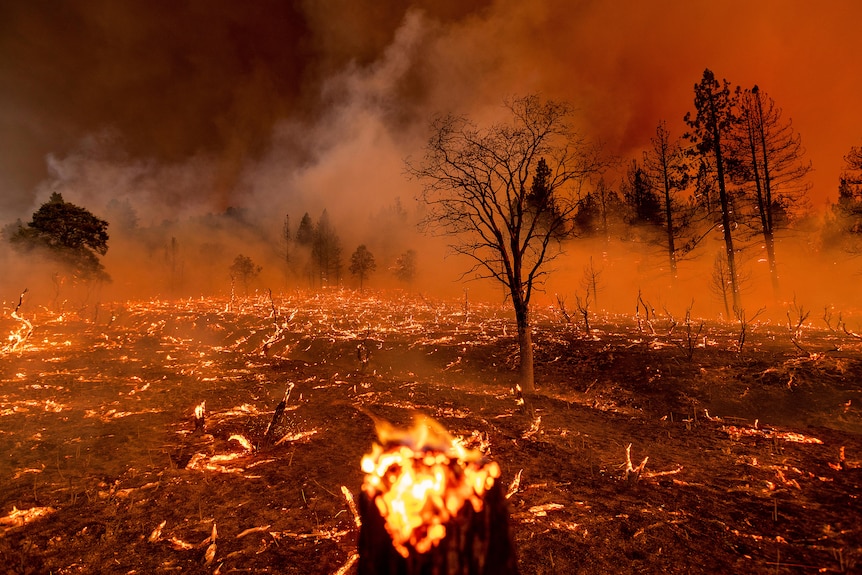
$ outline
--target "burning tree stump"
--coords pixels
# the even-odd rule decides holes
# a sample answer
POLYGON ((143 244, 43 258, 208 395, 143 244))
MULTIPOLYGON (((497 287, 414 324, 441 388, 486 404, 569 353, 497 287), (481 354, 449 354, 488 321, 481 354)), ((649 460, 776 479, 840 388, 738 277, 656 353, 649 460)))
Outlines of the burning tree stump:
POLYGON ((363 459, 362 465, 366 475, 359 503, 361 524, 358 543, 358 575, 517 575, 516 553, 509 531, 507 506, 499 480, 499 466, 482 458, 481 454, 467 450, 453 442, 446 432, 430 419, 424 419, 407 434, 378 429, 382 445, 374 445, 374 451, 363 459))

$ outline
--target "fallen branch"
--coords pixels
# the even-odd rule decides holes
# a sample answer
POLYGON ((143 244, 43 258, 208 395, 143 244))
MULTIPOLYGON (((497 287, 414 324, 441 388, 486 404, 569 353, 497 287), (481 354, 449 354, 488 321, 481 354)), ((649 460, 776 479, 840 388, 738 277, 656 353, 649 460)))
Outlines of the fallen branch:
POLYGON ((268 445, 272 442, 275 431, 280 424, 288 400, 291 392, 295 385, 290 381, 286 389, 283 397, 275 409, 273 416, 264 434, 263 444, 268 445))
POLYGON ((33 330, 33 326, 31 322, 18 314, 20 309, 23 304, 24 295, 29 291, 26 287, 19 296, 19 301, 14 310, 12 311, 11 316, 22 324, 17 331, 13 331, 9 336, 7 345, 3 347, 3 351, 8 352, 16 351, 21 346, 31 337, 33 330))
POLYGON ((632 485, 637 483, 648 461, 649 457, 645 457, 637 467, 634 467, 631 460, 631 449, 632 445, 630 442, 626 448, 625 478, 628 484, 632 485))

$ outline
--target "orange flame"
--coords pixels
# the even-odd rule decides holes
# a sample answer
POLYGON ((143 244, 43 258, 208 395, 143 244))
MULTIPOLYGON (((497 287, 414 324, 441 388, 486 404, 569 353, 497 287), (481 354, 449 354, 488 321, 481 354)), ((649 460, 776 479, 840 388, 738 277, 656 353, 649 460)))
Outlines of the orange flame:
POLYGON ((485 462, 480 452, 466 449, 455 441, 442 426, 429 418, 419 417, 410 430, 399 430, 384 422, 378 424, 379 443, 374 444, 371 453, 362 458, 362 469, 366 474, 362 489, 375 503, 396 550, 405 558, 409 556, 411 548, 420 554, 429 551, 446 536, 446 526, 461 510, 468 501, 477 513, 482 510, 484 493, 492 487, 496 478, 500 477, 500 469, 496 462, 485 462))

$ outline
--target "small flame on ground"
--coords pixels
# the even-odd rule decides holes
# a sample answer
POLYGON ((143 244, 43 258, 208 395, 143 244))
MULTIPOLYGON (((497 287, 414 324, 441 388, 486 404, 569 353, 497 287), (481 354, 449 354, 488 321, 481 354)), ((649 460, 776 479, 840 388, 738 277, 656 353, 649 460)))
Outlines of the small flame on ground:
POLYGON ((469 450, 456 442, 440 424, 429 418, 420 417, 409 430, 398 429, 385 422, 377 422, 379 443, 374 444, 371 453, 362 458, 362 469, 366 474, 362 489, 375 503, 396 550, 404 557, 408 557, 412 549, 419 553, 427 552, 446 536, 446 527, 468 501, 476 513, 482 510, 484 493, 491 488, 501 472, 497 462, 485 462, 480 452, 469 450))

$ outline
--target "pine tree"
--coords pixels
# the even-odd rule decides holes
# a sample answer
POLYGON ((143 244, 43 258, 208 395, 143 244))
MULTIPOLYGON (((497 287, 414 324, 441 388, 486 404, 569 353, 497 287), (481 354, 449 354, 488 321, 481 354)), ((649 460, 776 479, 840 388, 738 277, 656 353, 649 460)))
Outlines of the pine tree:
POLYGON ((700 155, 706 159, 702 165, 714 167, 715 180, 719 190, 720 221, 725 247, 727 269, 734 310, 741 307, 740 289, 733 235, 733 230, 737 223, 727 185, 727 176, 725 163, 728 150, 728 138, 737 120, 734 114, 735 101, 731 93, 728 80, 718 81, 711 70, 706 69, 700 82, 694 86, 695 98, 695 115, 685 114, 685 121, 692 131, 685 135, 695 146, 700 155), (709 158, 715 162, 707 162, 709 158))

